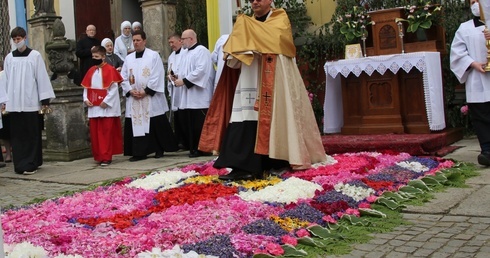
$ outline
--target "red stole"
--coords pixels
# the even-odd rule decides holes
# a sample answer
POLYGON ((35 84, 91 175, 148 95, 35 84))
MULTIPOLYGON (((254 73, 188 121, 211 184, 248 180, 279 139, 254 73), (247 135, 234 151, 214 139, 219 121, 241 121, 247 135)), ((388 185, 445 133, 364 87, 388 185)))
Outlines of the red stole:
POLYGON ((258 118, 258 125, 256 138, 255 151, 256 154, 269 155, 269 149, 271 122, 273 108, 275 73, 277 58, 277 54, 262 54, 262 61, 261 80, 257 90, 258 118))
POLYGON ((101 69, 102 79, 102 83, 103 89, 106 89, 110 87, 114 82, 119 83, 123 81, 123 79, 119 72, 112 66, 106 63, 105 63, 100 66, 92 66, 87 72, 85 76, 82 81, 81 85, 86 88, 91 88, 91 80, 94 73, 96 69, 101 69))

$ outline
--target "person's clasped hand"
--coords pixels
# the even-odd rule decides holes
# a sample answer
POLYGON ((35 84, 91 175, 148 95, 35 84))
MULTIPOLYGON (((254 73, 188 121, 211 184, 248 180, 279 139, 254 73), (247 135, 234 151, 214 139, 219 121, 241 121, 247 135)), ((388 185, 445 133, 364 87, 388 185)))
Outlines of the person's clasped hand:
POLYGON ((174 82, 177 87, 183 86, 184 84, 184 83, 183 79, 176 79, 174 82))
POLYGON ((483 63, 475 61, 471 63, 470 67, 480 72, 485 73, 485 68, 487 64, 485 63, 483 63))

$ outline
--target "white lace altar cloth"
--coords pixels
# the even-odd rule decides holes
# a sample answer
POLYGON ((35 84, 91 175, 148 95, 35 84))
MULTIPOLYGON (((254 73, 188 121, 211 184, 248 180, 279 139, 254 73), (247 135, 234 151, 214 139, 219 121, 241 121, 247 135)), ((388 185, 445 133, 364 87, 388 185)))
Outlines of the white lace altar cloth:
POLYGON ((341 77, 339 73, 344 77, 348 77, 351 73, 358 77, 363 72, 371 76, 375 71, 382 75, 389 70, 395 74, 401 69, 408 73, 414 68, 423 73, 423 79, 426 111, 430 130, 435 131, 441 130, 445 128, 444 106, 441 69, 440 56, 440 52, 415 52, 411 53, 390 55, 384 55, 360 58, 326 62, 324 67, 326 75, 326 85, 324 105, 324 133, 336 133, 340 132, 343 125, 343 105, 342 100, 341 77))

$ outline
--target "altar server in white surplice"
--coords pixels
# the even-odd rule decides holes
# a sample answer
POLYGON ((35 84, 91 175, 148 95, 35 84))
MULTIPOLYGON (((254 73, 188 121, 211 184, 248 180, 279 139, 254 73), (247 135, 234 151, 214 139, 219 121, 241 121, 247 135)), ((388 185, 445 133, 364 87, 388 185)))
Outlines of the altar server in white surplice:
POLYGON ((181 113, 178 109, 182 93, 182 87, 176 87, 173 81, 178 78, 180 64, 187 51, 182 46, 181 34, 176 33, 168 37, 168 42, 170 47, 173 51, 168 58, 168 66, 167 70, 168 80, 167 87, 169 94, 171 103, 170 104, 173 115, 172 118, 174 122, 174 132, 178 142, 179 142, 179 148, 183 149, 187 149, 187 141, 185 141, 182 132, 186 128, 181 128, 182 122, 181 113))
POLYGON ((190 153, 188 157, 197 157, 203 155, 198 150, 199 140, 207 111, 209 107, 213 92, 213 85, 215 73, 212 62, 210 53, 208 49, 197 42, 197 36, 195 32, 189 29, 184 31, 181 38, 183 42, 183 48, 188 50, 180 65, 178 77, 174 82, 176 86, 182 88, 182 93, 181 98, 178 104, 178 108, 182 115, 183 121, 181 128, 186 128, 182 133, 187 142, 190 153))
POLYGON ((56 98, 46 68, 42 55, 37 51, 26 46, 26 30, 20 27, 15 27, 11 33, 11 37, 17 49, 7 55, 4 65, 5 77, 5 85, 9 101, 6 104, 5 110, 9 113, 11 120, 11 142, 12 148, 15 152, 13 159, 15 173, 29 175, 34 174, 43 163, 42 156, 42 142, 43 118, 39 113, 40 110, 47 110, 51 98, 56 98))
POLYGON ((471 120, 478 138, 481 149, 481 153, 477 157, 478 163, 485 166, 490 166, 490 72, 485 72, 484 68, 487 62, 487 54, 486 41, 490 40, 490 32, 484 32, 485 26, 480 20, 480 8, 477 0, 471 0, 471 8, 474 18, 461 24, 456 33, 451 46, 450 59, 450 65, 451 69, 461 83, 465 83, 466 93, 466 103, 467 101, 471 120))
POLYGON ((155 152, 155 158, 159 158, 163 157, 164 151, 177 151, 177 144, 170 125, 165 113, 169 110, 165 94, 165 83, 166 73, 164 69, 162 61, 158 53, 150 49, 146 48, 146 35, 144 31, 140 30, 133 33, 133 43, 136 51, 127 56, 121 72, 123 79, 122 87, 124 96, 126 96, 126 114, 124 136, 124 155, 131 156, 130 161, 137 161, 146 159, 148 154, 155 152))

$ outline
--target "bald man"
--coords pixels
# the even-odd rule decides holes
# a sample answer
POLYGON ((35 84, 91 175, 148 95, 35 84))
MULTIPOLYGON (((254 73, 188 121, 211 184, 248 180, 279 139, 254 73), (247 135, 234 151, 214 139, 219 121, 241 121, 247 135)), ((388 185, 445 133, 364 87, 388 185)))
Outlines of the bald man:
MULTIPOLYGON (((77 42, 76 55, 79 59, 79 64, 80 78, 84 78, 85 75, 89 68, 95 65, 92 61, 92 48, 95 46, 101 46, 101 41, 95 37, 96 33, 96 28, 93 24, 86 26, 86 36, 81 39, 77 42)), ((80 84, 80 82, 75 82, 76 84, 80 84)))
POLYGON ((213 84, 214 80, 215 72, 212 62, 210 51, 205 47, 197 42, 197 35, 193 30, 189 29, 183 32, 181 37, 182 43, 182 47, 187 50, 185 55, 180 63, 177 76, 172 78, 176 87, 181 88, 181 97, 176 106, 183 123, 179 126, 184 129, 181 133, 184 143, 189 149, 189 158, 198 157, 207 153, 198 152, 198 146, 201 133, 207 111, 210 104, 214 88, 213 84))

